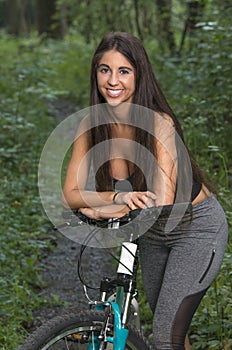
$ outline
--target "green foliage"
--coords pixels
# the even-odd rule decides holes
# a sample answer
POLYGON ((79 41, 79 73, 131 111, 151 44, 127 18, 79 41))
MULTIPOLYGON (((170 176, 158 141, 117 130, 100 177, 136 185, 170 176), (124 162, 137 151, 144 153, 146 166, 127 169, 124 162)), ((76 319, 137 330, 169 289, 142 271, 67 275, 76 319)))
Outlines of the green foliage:
POLYGON ((229 225, 229 240, 223 264, 215 283, 211 286, 203 300, 193 320, 190 330, 190 338, 192 342, 192 349, 209 350, 229 350, 232 345, 232 322, 231 269, 232 255, 231 240, 232 234, 231 230, 232 224, 232 201, 231 194, 232 182, 231 143, 232 123, 230 107, 230 97, 232 93, 231 66, 232 53, 231 48, 231 22, 232 8, 225 10, 211 4, 210 11, 206 12, 194 35, 188 38, 185 48, 181 56, 173 57, 157 57, 157 48, 155 42, 147 46, 160 82, 166 93, 169 101, 181 121, 187 144, 197 160, 216 186, 221 204, 225 210, 229 225))
POLYGON ((230 245, 227 250, 219 275, 213 285, 208 291, 201 304, 191 324, 191 338, 194 345, 193 349, 229 349, 232 344, 232 330, 231 326, 232 322, 231 318, 232 312, 232 307, 231 292, 232 288, 231 255, 232 253, 230 245))
MULTIPOLYGON (((0 248, 1 278, 0 348, 10 350, 15 348, 26 332, 24 326, 31 323, 33 310, 41 305, 48 302, 34 292, 43 285, 38 276, 40 265, 41 252, 49 249, 49 225, 42 211, 37 189, 37 170, 40 153, 48 135, 56 125, 54 103, 57 99, 71 101, 71 105, 88 106, 89 72, 91 56, 98 38, 95 29, 93 38, 86 45, 86 37, 82 37, 80 31, 73 26, 64 40, 60 41, 46 40, 35 35, 17 40, 2 34, 0 38, 1 44, 0 107, 1 112, 0 125, 1 129, 0 142, 0 177, 1 187, 0 200, 1 244, 0 248)), ((193 35, 188 37, 181 56, 167 57, 159 55, 157 40, 148 38, 145 43, 154 66, 156 74, 173 108, 181 121, 187 143, 199 162, 217 185, 220 200, 226 212, 230 229, 230 239, 222 268, 214 284, 207 293, 191 325, 190 334, 193 349, 208 350, 229 350, 232 342, 231 326, 232 322, 231 269, 232 252, 231 243, 232 210, 231 189, 231 131, 232 126, 229 99, 232 88, 230 71, 231 67, 231 9, 224 10, 209 1, 209 7, 193 35)), ((151 327, 151 314, 146 304, 146 300, 142 298, 142 316, 146 321, 145 331, 151 327)), ((183 10, 179 7, 178 13, 183 10)))
POLYGON ((86 45, 85 41, 80 35, 74 34, 69 34, 64 41, 58 43, 54 42, 50 44, 49 51, 49 55, 53 55, 47 68, 54 73, 48 77, 48 83, 51 89, 55 89, 62 84, 62 90, 65 96, 76 104, 82 107, 87 107, 89 100, 90 74, 91 56, 94 49, 93 43, 86 45))
POLYGON ((194 36, 188 38, 185 49, 181 57, 175 57, 171 59, 161 58, 157 62, 157 57, 155 57, 157 64, 156 70, 159 72, 159 78, 169 98, 170 103, 181 120, 186 140, 190 148, 197 159, 206 169, 215 182, 219 182, 221 186, 228 188, 231 184, 231 169, 230 150, 231 148, 230 137, 232 130, 230 107, 230 96, 232 92, 232 85, 230 72, 231 66, 231 26, 230 22, 231 16, 231 8, 224 12, 220 12, 216 7, 215 10, 205 15, 204 22, 199 23, 194 36))
POLYGON ((1 272, 0 282, 1 294, 0 301, 1 305, 0 320, 0 343, 1 349, 15 349, 25 330, 24 326, 29 325, 33 318, 32 312, 36 308, 47 303, 46 299, 40 298, 33 290, 41 287, 42 283, 38 277, 41 252, 50 249, 48 230, 49 226, 42 210, 37 190, 37 169, 40 153, 47 136, 55 124, 52 119, 47 118, 51 112, 48 107, 50 102, 55 98, 56 92, 50 89, 46 82, 49 72, 46 66, 49 60, 46 50, 40 49, 36 38, 16 42, 13 38, 2 36, 1 41, 1 64, 2 72, 0 78, 0 105, 1 113, 0 126, 1 130, 0 145, 1 154, 0 165, 0 173, 1 191, 0 196, 1 210, 0 214, 1 230, 1 243, 0 250, 1 272))
POLYGON ((154 16, 154 3, 150 0, 143 1, 139 0, 135 1, 129 0, 125 1, 111 2, 104 0, 96 2, 81 1, 77 3, 75 0, 57 0, 58 10, 57 16, 64 19, 64 10, 65 8, 66 21, 71 25, 67 28, 69 32, 73 30, 84 38, 87 43, 98 40, 107 32, 112 31, 124 31, 143 36, 151 36, 151 28, 155 25, 154 16))

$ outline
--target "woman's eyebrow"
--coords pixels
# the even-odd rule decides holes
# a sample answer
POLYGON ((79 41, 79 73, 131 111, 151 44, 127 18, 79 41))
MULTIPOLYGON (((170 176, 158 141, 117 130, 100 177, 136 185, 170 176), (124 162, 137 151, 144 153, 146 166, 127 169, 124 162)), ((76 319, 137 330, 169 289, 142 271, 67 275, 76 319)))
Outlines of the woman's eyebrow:
POLYGON ((131 71, 134 70, 132 68, 125 66, 121 66, 123 67, 119 67, 119 69, 127 69, 131 71))
MULTIPOLYGON (((131 68, 126 66, 122 66, 118 68, 119 70, 123 69, 127 69, 131 71, 134 69, 131 68)), ((100 63, 102 64, 98 65, 98 68, 103 66, 108 68, 111 69, 109 65, 108 64, 100 63)))
POLYGON ((102 63, 98 65, 98 67, 105 66, 109 68, 110 68, 109 65, 102 63))

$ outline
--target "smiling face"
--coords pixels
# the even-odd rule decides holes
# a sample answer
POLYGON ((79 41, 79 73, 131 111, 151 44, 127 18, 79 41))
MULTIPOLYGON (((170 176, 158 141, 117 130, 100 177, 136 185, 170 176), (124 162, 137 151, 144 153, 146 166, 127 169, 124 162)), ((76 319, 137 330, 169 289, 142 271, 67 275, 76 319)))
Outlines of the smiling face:
POLYGON ((107 103, 113 105, 118 104, 124 102, 132 102, 135 89, 135 69, 126 58, 126 57, 117 51, 113 50, 105 52, 99 62, 97 70, 97 80, 98 88, 101 94, 107 103))

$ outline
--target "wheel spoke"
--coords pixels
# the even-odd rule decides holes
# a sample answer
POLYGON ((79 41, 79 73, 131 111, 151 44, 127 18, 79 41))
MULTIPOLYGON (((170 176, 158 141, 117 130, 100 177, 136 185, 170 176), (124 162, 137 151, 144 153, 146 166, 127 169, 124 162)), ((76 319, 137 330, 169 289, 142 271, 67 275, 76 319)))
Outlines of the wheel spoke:
POLYGON ((65 337, 65 341, 66 349, 69 350, 70 350, 69 345, 68 347, 67 337, 65 337))
MULTIPOLYGON (((101 311, 91 311, 80 312, 79 314, 72 314, 63 316, 59 316, 47 322, 31 336, 29 336, 25 343, 18 349, 23 350, 87 350, 91 347, 94 350, 99 350, 100 342, 98 338, 105 323, 105 313, 101 311)), ((150 349, 139 332, 129 327, 129 334, 126 345, 126 350, 146 350, 150 349)), ((114 326, 109 322, 106 335, 112 338, 114 326)), ((104 350, 114 350, 114 343, 107 343, 103 345, 104 350)))

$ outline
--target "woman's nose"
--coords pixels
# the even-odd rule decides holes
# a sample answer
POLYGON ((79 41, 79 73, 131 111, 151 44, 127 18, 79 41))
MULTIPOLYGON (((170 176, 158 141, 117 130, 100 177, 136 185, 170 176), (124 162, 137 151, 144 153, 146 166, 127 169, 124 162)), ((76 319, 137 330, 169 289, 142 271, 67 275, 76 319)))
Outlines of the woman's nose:
POLYGON ((111 86, 115 86, 118 85, 119 81, 117 72, 112 72, 109 77, 108 82, 111 86))

